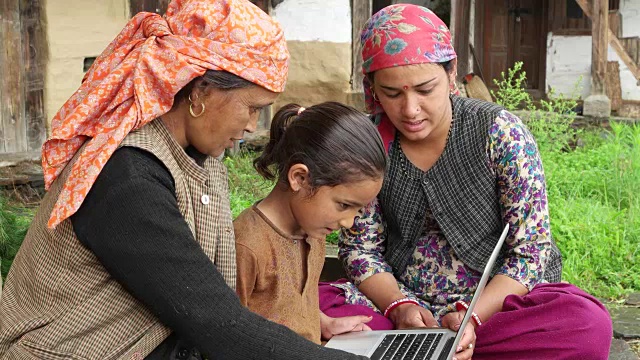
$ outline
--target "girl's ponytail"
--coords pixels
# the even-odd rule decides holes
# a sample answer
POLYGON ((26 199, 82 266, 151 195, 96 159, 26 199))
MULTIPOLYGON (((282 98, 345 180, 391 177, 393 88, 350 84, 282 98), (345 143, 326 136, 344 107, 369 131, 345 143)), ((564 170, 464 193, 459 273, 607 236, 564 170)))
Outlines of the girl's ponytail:
POLYGON ((269 141, 261 155, 253 161, 254 167, 260 175, 269 180, 275 180, 279 175, 272 167, 282 162, 280 158, 281 153, 280 148, 288 126, 298 115, 301 109, 304 109, 300 105, 291 103, 282 107, 273 117, 270 129, 270 137, 269 141))
POLYGON ((275 114, 270 131, 270 139, 264 151, 254 162, 254 167, 264 178, 288 185, 288 171, 295 164, 303 164, 309 169, 309 184, 313 190, 323 186, 335 186, 346 182, 370 178, 381 178, 386 168, 386 154, 378 131, 366 115, 351 107, 335 102, 325 102, 305 109, 296 104, 286 105, 275 114))

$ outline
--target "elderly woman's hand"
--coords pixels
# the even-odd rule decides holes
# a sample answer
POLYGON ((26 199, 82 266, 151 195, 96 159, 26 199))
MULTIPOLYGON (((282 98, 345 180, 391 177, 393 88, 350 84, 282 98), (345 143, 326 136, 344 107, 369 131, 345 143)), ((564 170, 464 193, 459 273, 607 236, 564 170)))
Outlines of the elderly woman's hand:
POLYGON ((371 328, 365 324, 373 319, 371 318, 373 317, 361 315, 340 317, 336 318, 330 317, 321 312, 320 311, 321 334, 322 340, 330 340, 333 336, 350 332, 371 331, 371 328))
POLYGON ((397 329, 417 328, 428 327, 438 327, 438 324, 430 311, 420 306, 410 303, 406 303, 394 308, 389 315, 389 318, 394 324, 397 329))
MULTIPOLYGON (((466 326, 461 340, 454 356, 454 360, 467 360, 471 359, 474 351, 476 341, 475 324, 473 321, 469 321, 466 326)), ((461 311, 457 312, 453 312, 449 313, 442 318, 442 326, 457 332, 465 315, 465 311, 461 311)))

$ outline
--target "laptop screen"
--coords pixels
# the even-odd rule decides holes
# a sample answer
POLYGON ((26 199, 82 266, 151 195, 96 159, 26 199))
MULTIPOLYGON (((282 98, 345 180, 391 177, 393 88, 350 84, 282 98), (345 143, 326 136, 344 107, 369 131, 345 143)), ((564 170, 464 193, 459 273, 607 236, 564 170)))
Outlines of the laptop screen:
POLYGON ((475 291, 468 309, 462 322, 448 356, 447 359, 451 359, 455 353, 464 333, 464 329, 470 320, 477 301, 485 287, 491 275, 492 270, 509 230, 509 226, 507 223, 485 267, 480 281, 475 291))

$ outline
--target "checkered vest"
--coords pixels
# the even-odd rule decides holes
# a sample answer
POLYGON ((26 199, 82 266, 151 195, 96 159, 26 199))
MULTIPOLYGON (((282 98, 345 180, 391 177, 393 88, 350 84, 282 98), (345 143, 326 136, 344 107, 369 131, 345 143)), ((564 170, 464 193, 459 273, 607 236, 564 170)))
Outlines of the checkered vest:
MULTIPOLYGON (((47 221, 69 171, 76 159, 74 158, 44 198, 9 274, 0 303, 0 358, 23 359, 143 359, 172 332, 111 277, 92 252, 82 245, 76 237, 69 218, 52 230, 47 228, 47 221)), ((178 207, 199 244, 221 272, 228 285, 235 289, 236 277, 236 265, 233 227, 228 197, 228 187, 226 169, 222 163, 212 158, 206 160, 203 167, 198 166, 174 140, 161 121, 155 121, 128 135, 121 145, 141 148, 153 154, 167 167, 175 182, 178 207)))
MULTIPOLYGON (((488 162, 486 151, 487 136, 489 129, 503 108, 494 104, 474 99, 452 96, 453 122, 450 137, 444 151, 432 168, 425 172, 413 166, 405 166, 406 174, 402 170, 398 142, 394 141, 389 149, 390 165, 379 198, 385 223, 386 246, 385 259, 392 267, 395 275, 399 277, 404 271, 413 254, 418 239, 423 229, 425 218, 425 209, 429 208, 458 258, 473 269, 482 272, 504 228, 495 174, 488 162)), ((554 242, 551 253, 545 267, 544 279, 549 282, 559 282, 561 277, 561 255, 554 242)), ((494 273, 503 265, 504 251, 494 267, 494 273)))

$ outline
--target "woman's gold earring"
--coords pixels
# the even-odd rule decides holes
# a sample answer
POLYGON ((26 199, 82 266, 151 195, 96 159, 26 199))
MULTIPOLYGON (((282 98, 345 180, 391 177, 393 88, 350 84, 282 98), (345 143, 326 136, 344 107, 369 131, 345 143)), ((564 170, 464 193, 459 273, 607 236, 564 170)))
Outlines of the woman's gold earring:
POLYGON ((196 118, 202 115, 205 111, 205 107, 204 103, 201 103, 201 109, 200 113, 196 114, 194 112, 193 108, 193 104, 192 102, 189 106, 189 111, 192 117, 196 118))
MULTIPOLYGON (((188 99, 190 103, 189 107, 189 111, 192 117, 196 118, 200 116, 204 113, 205 109, 205 107, 204 103, 201 103, 201 109, 200 113, 196 114, 195 113, 193 110, 193 101, 191 98, 191 94, 189 94, 188 97, 188 99)), ((196 99, 197 101, 197 97, 196 95, 196 99)))

